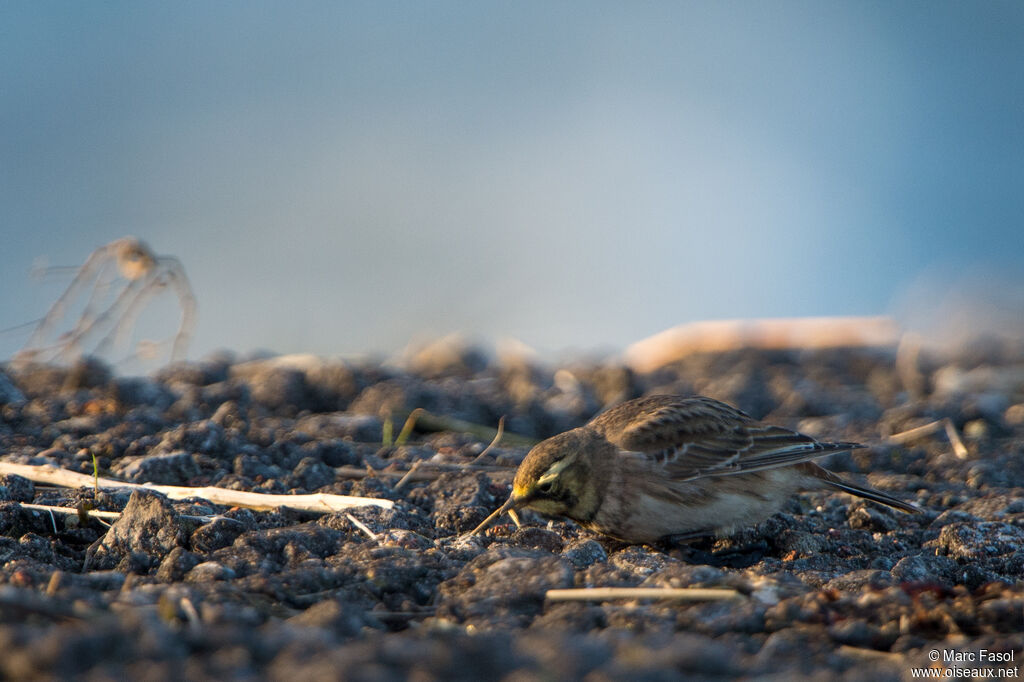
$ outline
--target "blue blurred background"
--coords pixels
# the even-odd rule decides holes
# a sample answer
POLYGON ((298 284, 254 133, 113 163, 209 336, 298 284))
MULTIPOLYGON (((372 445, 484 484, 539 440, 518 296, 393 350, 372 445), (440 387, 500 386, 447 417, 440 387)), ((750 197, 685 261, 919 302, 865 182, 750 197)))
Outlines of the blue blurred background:
MULTIPOLYGON (((391 353, 412 338, 460 330, 485 341, 511 336, 543 351, 612 350, 683 321, 716 318, 887 313, 911 299, 927 305, 933 285, 948 286, 968 270, 983 289, 1019 281, 1024 253, 1024 4, 1017 2, 433 2, 149 2, 106 3, 8 2, 0 6, 0 328, 38 319, 71 278, 32 279, 32 264, 79 265, 94 248, 128 233, 183 261, 200 306, 192 357, 220 348, 330 354, 391 353)), ((27 329, 0 334, 0 357, 8 357, 29 335, 27 329)))

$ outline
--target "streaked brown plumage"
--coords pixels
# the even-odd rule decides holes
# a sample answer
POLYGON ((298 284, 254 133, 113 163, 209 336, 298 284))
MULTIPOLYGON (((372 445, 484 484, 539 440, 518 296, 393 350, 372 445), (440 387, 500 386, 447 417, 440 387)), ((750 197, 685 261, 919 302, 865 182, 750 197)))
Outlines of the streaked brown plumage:
POLYGON ((568 517, 588 528, 628 542, 650 542, 669 536, 679 539, 715 534, 724 535, 766 519, 799 491, 830 487, 911 513, 920 511, 917 507, 875 490, 849 483, 809 460, 828 454, 864 447, 855 443, 826 443, 781 427, 761 424, 735 408, 711 398, 662 395, 628 401, 601 414, 582 427, 549 438, 533 448, 518 468, 509 500, 472 532, 479 532, 504 512, 527 508, 551 515, 568 517))

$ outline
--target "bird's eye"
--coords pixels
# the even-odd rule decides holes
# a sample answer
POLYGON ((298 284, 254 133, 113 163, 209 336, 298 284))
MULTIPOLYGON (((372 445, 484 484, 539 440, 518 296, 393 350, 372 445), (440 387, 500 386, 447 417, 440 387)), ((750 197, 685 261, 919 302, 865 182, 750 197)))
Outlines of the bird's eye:
POLYGON ((537 490, 542 493, 549 493, 553 490, 554 484, 554 479, 549 479, 542 482, 537 485, 537 490))

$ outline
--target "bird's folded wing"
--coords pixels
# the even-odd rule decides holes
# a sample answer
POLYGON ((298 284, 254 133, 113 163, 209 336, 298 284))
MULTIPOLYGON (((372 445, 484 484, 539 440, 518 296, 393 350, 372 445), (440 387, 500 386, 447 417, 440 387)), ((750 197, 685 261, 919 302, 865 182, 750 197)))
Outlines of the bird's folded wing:
POLYGON ((623 450, 645 455, 664 467, 665 475, 673 480, 687 480, 709 476, 718 476, 752 472, 800 463, 831 453, 863 447, 854 443, 824 443, 785 428, 760 424, 742 412, 716 400, 701 397, 667 399, 656 401, 652 399, 645 409, 619 416, 609 413, 595 419, 594 424, 608 440, 623 450))
POLYGON ((646 453, 664 466, 666 475, 675 480, 687 480, 710 476, 718 476, 753 472, 796 464, 814 459, 827 454, 855 449, 864 446, 854 443, 822 443, 801 434, 777 427, 766 426, 748 428, 710 438, 682 443, 657 452, 646 453))

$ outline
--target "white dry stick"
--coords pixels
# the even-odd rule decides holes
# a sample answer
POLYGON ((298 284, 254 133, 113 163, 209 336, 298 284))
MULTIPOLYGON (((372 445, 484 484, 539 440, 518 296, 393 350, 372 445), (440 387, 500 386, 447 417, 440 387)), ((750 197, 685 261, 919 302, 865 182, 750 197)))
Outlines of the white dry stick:
POLYGON ((351 514, 347 512, 345 515, 349 521, 361 531, 365 533, 372 541, 379 543, 379 536, 376 534, 368 527, 351 514))
MULTIPOLYGON (((96 520, 106 526, 111 526, 102 519, 118 520, 121 516, 122 512, 91 509, 80 510, 74 507, 66 507, 24 503, 18 503, 21 508, 49 512, 52 520, 54 513, 73 515, 83 514, 96 520)), ((206 524, 219 520, 242 524, 238 520, 222 515, 206 515, 202 516, 179 514, 177 518, 196 521, 206 524)), ((57 533, 55 521, 54 528, 57 533)))
POLYGON ((248 492, 207 486, 198 488, 178 486, 130 483, 102 477, 97 479, 92 476, 47 465, 28 465, 0 462, 0 473, 15 474, 36 482, 68 487, 84 487, 146 489, 161 493, 171 499, 180 500, 192 498, 200 498, 219 505, 244 507, 256 510, 271 511, 284 507, 310 512, 327 513, 340 511, 354 507, 370 505, 390 509, 395 505, 391 500, 319 493, 300 495, 283 495, 248 492))
POLYGON ((966 447, 962 441, 951 419, 947 417, 943 421, 946 434, 950 442, 957 457, 961 459, 966 459, 970 456, 966 447))
POLYGON ((60 570, 56 570, 51 575, 44 593, 49 597, 51 597, 59 590, 63 577, 63 572, 60 570))
POLYGON ((471 463, 471 465, 476 465, 486 455, 493 449, 495 448, 500 441, 504 433, 505 416, 503 415, 499 420, 496 432, 494 437, 490 443, 471 463))
POLYGON ((664 588, 611 587, 607 588, 580 588, 547 590, 545 597, 550 601, 596 601, 648 599, 683 601, 714 601, 735 599, 742 596, 737 590, 729 588, 664 588))
POLYGON ((961 459, 969 458, 969 452, 960 437, 951 419, 947 417, 903 432, 890 435, 887 439, 889 442, 901 445, 938 432, 944 430, 956 456, 961 459))
POLYGON ((393 490, 396 491, 403 487, 413 476, 420 467, 423 461, 424 460, 417 460, 399 481, 394 485, 393 490))
POLYGON ((902 445, 915 440, 935 433, 942 429, 943 425, 942 419, 924 425, 888 436, 887 440, 893 443, 902 445))
POLYGON ((905 655, 901 653, 870 649, 848 645, 841 645, 838 649, 838 653, 865 660, 881 660, 897 662, 905 659, 905 655))
POLYGON ((189 626, 190 631, 195 634, 201 631, 201 620, 196 608, 190 599, 184 596, 179 603, 186 616, 189 626))
MULTIPOLYGON (((52 518, 53 513, 59 513, 71 515, 78 515, 80 511, 76 508, 24 503, 18 503, 21 508, 50 512, 52 518)), ((93 517, 107 519, 117 519, 121 517, 121 512, 97 510, 86 510, 86 514, 93 517)))

